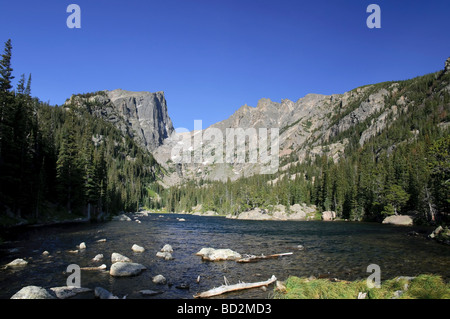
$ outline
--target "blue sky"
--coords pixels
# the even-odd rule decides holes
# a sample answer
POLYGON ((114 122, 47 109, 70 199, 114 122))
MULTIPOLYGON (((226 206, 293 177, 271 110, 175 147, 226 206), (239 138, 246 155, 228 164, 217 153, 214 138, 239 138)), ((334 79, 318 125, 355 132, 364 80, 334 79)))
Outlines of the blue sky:
POLYGON ((82 0, 10 1, 2 0, 0 7, 0 38, 1 46, 10 37, 13 43, 13 69, 17 80, 22 73, 32 73, 32 94, 52 104, 61 104, 72 94, 119 88, 134 91, 164 91, 174 126, 192 129, 195 119, 201 119, 205 127, 228 117, 243 104, 255 106, 260 98, 268 98, 278 102, 286 98, 295 101, 309 93, 331 94, 344 92, 362 85, 385 81, 406 79, 443 69, 445 58, 450 56, 450 24, 448 19, 450 0, 419 1, 409 0, 382 1, 344 0, 289 1, 285 0, 176 0, 146 1, 82 0), (70 29, 66 27, 67 7, 71 2, 81 6, 81 29, 70 29), (368 29, 366 7, 374 2, 381 7, 381 29, 368 29))

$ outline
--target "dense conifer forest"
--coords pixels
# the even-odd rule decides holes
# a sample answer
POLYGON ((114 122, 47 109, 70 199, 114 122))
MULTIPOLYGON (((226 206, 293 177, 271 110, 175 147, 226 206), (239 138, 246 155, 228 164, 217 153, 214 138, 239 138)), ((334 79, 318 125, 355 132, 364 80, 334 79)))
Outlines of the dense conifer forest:
POLYGON ((159 169, 151 154, 143 150, 130 138, 122 135, 118 129, 108 123, 90 115, 87 111, 71 105, 53 106, 32 96, 31 76, 21 76, 15 89, 12 84, 14 78, 11 64, 12 44, 8 39, 1 59, 0 76, 0 207, 2 224, 15 223, 21 220, 34 221, 43 221, 54 218, 61 219, 72 219, 76 217, 97 218, 114 214, 120 211, 136 211, 147 197, 147 186, 154 181, 159 169))

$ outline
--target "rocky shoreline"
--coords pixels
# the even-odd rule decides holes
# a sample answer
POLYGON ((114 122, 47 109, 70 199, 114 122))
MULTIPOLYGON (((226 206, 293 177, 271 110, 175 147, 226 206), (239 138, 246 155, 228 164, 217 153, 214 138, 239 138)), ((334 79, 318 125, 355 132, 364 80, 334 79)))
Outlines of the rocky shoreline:
POLYGON ((242 212, 236 215, 232 214, 222 215, 213 211, 208 211, 202 212, 201 206, 193 207, 193 210, 190 214, 198 216, 224 216, 225 218, 243 220, 273 220, 286 221, 290 220, 295 221, 306 221, 319 219, 318 218, 316 205, 308 205, 304 203, 300 204, 297 204, 287 207, 283 205, 279 205, 269 206, 269 208, 261 208, 257 207, 247 211, 242 212))

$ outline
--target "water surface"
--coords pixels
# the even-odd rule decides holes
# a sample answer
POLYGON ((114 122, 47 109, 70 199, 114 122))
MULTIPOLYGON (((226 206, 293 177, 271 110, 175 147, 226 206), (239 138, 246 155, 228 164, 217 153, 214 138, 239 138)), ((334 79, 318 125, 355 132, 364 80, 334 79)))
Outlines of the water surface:
MULTIPOLYGON (((147 267, 146 271, 135 277, 119 278, 111 277, 107 271, 81 271, 81 285, 88 288, 103 287, 119 297, 136 298, 191 298, 195 293, 205 291, 223 284, 225 275, 229 283, 265 281, 274 275, 280 280, 285 280, 289 275, 339 278, 345 280, 363 279, 368 277, 367 266, 374 263, 380 266, 382 281, 397 276, 413 276, 424 273, 440 274, 446 280, 450 279, 450 247, 419 237, 407 236, 408 232, 416 228, 384 225, 372 223, 332 222, 256 221, 232 220, 221 217, 204 217, 188 215, 153 215, 138 218, 142 223, 119 221, 114 221, 103 223, 53 226, 31 229, 6 239, 5 243, 0 246, 0 267, 17 258, 23 258, 29 261, 28 265, 19 269, 0 270, 0 298, 9 298, 24 286, 35 285, 47 288, 67 285, 65 270, 69 264, 77 264, 81 267, 96 266, 103 263, 110 267, 110 257, 113 252, 118 252, 147 267), (208 262, 195 255, 202 247, 229 248, 243 254, 267 254, 293 252, 293 255, 253 263, 243 264, 232 261, 208 262), (166 261, 156 257, 157 253, 165 244, 173 246, 173 260, 166 261), (160 273, 168 279, 169 285, 155 285, 151 279, 160 273), (144 289, 159 290, 161 294, 150 297, 141 295, 139 291, 144 289), (67 252, 76 249, 81 242, 86 242, 87 249, 77 254, 67 252), (142 253, 135 253, 130 249, 134 243, 147 249, 142 253), (98 254, 103 254, 104 258, 99 264, 91 259, 98 254), (189 289, 176 288, 182 284, 188 285, 189 289), (43 256, 42 251, 48 251, 51 256, 43 256), (302 245, 305 249, 300 251, 297 245, 302 245), (107 242, 96 242, 104 238, 107 242), (178 221, 182 217, 187 221, 178 221)), ((271 296, 273 286, 266 291, 255 289, 227 294, 220 298, 266 298, 271 296)), ((93 298, 92 292, 78 297, 93 298)))

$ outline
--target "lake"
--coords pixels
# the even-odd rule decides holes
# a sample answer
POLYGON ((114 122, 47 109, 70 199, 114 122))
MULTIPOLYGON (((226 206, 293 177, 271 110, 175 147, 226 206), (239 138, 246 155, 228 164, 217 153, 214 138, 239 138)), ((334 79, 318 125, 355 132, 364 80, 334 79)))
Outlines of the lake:
MULTIPOLYGON (((111 253, 116 252, 146 266, 147 270, 135 277, 117 278, 110 276, 108 271, 81 271, 81 286, 89 288, 102 287, 119 297, 136 298, 193 298, 194 294, 222 285, 226 276, 229 283, 265 281, 274 275, 280 280, 285 280, 289 275, 325 277, 347 280, 364 279, 368 277, 367 267, 371 264, 380 265, 382 281, 398 276, 413 276, 424 273, 440 274, 447 282, 450 278, 450 247, 425 238, 406 235, 412 230, 432 232, 432 228, 405 227, 373 223, 304 221, 248 221, 213 217, 167 214, 151 214, 147 217, 139 217, 141 223, 122 221, 86 224, 59 225, 42 227, 29 227, 18 234, 10 235, 0 247, 0 267, 17 258, 25 258, 29 263, 24 268, 0 270, 0 299, 9 298, 24 286, 35 285, 47 288, 66 285, 67 276, 65 272, 68 265, 77 263, 80 267, 97 266, 103 263, 111 267, 111 253), (209 262, 194 254, 204 247, 229 248, 242 254, 268 254, 294 252, 292 255, 250 263, 237 263, 233 261, 209 262), (166 260, 156 257, 156 253, 167 243, 173 247, 173 260, 166 260), (152 278, 161 273, 170 284, 157 285, 152 282, 152 278), (143 296, 138 292, 144 288, 163 292, 155 296, 143 296), (81 242, 86 242, 87 249, 76 254, 68 252, 76 249, 81 242), (131 250, 133 243, 145 247, 144 253, 136 253, 131 250), (93 262, 92 258, 98 254, 104 254, 102 262, 93 262), (181 284, 187 285, 190 289, 178 289, 181 284), (49 256, 42 255, 42 251, 49 251, 49 256), (107 242, 96 242, 104 238, 107 242), (301 251, 299 245, 305 247, 301 251)), ((273 285, 265 291, 259 288, 219 296, 223 298, 270 298, 273 292, 273 285)), ((85 293, 75 298, 93 298, 93 293, 85 293)))

